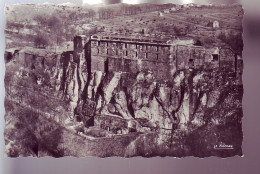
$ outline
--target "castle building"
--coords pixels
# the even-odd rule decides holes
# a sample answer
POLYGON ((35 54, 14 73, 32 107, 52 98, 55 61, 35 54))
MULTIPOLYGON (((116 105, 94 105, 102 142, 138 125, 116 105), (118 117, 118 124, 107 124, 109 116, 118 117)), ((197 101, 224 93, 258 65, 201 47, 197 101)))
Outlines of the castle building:
MULTIPOLYGON (((241 74, 240 69, 242 65, 241 60, 230 48, 214 47, 208 48, 201 46, 195 46, 191 40, 170 40, 169 38, 161 39, 149 37, 145 38, 145 37, 140 38, 136 37, 116 36, 112 35, 108 36, 100 34, 99 35, 85 36, 78 36, 74 38, 74 49, 73 56, 74 62, 79 62, 83 57, 87 63, 87 68, 89 72, 101 71, 104 72, 120 72, 128 74, 136 74, 141 71, 147 71, 151 72, 157 81, 166 81, 171 79, 176 71, 189 69, 206 70, 220 70, 225 69, 234 72, 234 74, 241 74)), ((135 130, 129 121, 129 120, 117 117, 104 115, 96 115, 94 118, 94 125, 101 128, 117 134, 126 134, 135 130)), ((194 111, 194 108, 190 105, 189 110, 190 113, 194 111)), ((190 98, 189 103, 196 99, 190 98)))
POLYGON ((150 38, 142 38, 119 36, 107 36, 100 34, 101 35, 83 36, 76 36, 74 39, 74 61, 78 61, 82 55, 87 60, 88 68, 91 72, 96 71, 111 72, 136 73, 140 71, 148 71, 152 72, 155 78, 159 80, 167 80, 172 77, 175 72, 179 70, 190 69, 215 69, 228 68, 235 72, 237 69, 237 56, 231 49, 227 48, 211 47, 213 48, 206 48, 202 46, 195 46, 190 42, 185 42, 181 40, 158 39, 149 37, 150 38))
MULTIPOLYGON (((135 74, 141 71, 151 72, 157 81, 163 81, 171 79, 176 71, 188 69, 211 69, 221 69, 225 68, 238 74, 242 66, 242 59, 233 52, 230 48, 216 47, 207 48, 202 46, 195 46, 193 40, 182 40, 165 38, 139 37, 130 37, 114 35, 107 36, 99 34, 90 36, 81 35, 74 38, 74 50, 65 52, 61 55, 63 63, 73 62, 79 65, 82 62, 86 62, 84 65, 89 74, 94 71, 111 72, 118 72, 135 74)), ((27 50, 23 50, 16 54, 18 56, 23 60, 26 67, 35 68, 39 66, 44 68, 45 60, 44 61, 45 53, 36 53, 27 50)), ((5 57, 8 57, 7 52, 5 57)))

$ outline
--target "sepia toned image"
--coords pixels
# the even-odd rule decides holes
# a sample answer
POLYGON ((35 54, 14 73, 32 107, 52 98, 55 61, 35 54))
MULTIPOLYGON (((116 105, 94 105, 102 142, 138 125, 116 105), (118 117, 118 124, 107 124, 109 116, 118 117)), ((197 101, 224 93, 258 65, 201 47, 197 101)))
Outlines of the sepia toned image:
POLYGON ((6 72, 5 77, 5 155, 9 157, 29 156, 38 157, 50 156, 55 157, 62 157, 66 156, 83 157, 93 156, 98 157, 133 157, 137 156, 148 157, 162 156, 181 157, 191 156, 200 157, 218 156, 223 157, 242 156, 242 143, 243 139, 242 124, 243 113, 242 108, 243 86, 242 82, 243 64, 242 54, 243 48, 242 31, 243 9, 241 4, 222 5, 218 4, 154 4, 150 3, 136 4, 117 3, 108 5, 104 4, 74 4, 70 3, 60 4, 45 3, 41 4, 7 4, 5 8, 6 22, 5 36, 6 40, 5 61, 6 72))

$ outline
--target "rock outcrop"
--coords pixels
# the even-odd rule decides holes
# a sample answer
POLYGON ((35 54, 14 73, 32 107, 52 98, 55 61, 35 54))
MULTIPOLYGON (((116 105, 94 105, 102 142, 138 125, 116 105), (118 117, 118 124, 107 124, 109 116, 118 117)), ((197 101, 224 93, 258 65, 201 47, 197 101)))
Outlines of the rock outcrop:
MULTIPOLYGON (((223 156, 228 156, 236 154, 242 154, 241 150, 242 136, 241 126, 242 112, 242 100, 243 88, 241 83, 237 79, 237 74, 227 69, 206 70, 186 69, 176 71, 170 79, 165 81, 157 80, 152 71, 140 71, 136 73, 90 71, 88 67, 88 62, 85 60, 84 55, 73 56, 73 52, 68 51, 56 56, 53 60, 54 67, 49 66, 47 57, 41 62, 48 62, 42 67, 44 72, 51 74, 50 79, 50 87, 61 92, 69 101, 71 117, 83 122, 85 127, 94 126, 93 120, 96 115, 109 116, 125 119, 127 124, 136 131, 146 133, 129 144, 125 156, 134 156, 141 142, 146 141, 156 142, 157 145, 151 149, 144 145, 148 149, 154 153, 143 152, 145 156, 148 156, 156 154, 155 150, 161 149, 163 155, 165 149, 170 148, 169 154, 178 155, 174 149, 180 149, 182 155, 191 155, 201 156, 201 151, 206 155, 220 155, 212 151, 212 147, 217 144, 232 144, 234 149, 232 152, 219 154, 223 156), (148 131, 156 134, 146 134, 148 131), (205 149, 202 150, 197 146, 201 146, 205 149)), ((128 132, 125 130, 117 130, 117 125, 113 122, 113 131, 118 132, 128 132)), ((41 86, 44 84, 37 84, 41 86)))
MULTIPOLYGON (((84 73, 81 71, 86 68, 83 63, 71 62, 67 66, 63 66, 63 75, 65 80, 64 91, 70 99, 72 104, 72 108, 78 108, 76 113, 84 117, 90 117, 90 115, 80 114, 86 102, 93 102, 96 114, 103 114, 117 115, 127 119, 145 120, 155 127, 171 129, 175 126, 175 129, 190 130, 192 126, 197 128, 203 126, 211 120, 218 122, 209 115, 209 110, 213 110, 217 107, 220 107, 228 96, 231 103, 229 107, 223 105, 223 111, 227 108, 228 112, 224 114, 222 120, 224 119, 225 115, 229 115, 236 109, 241 108, 241 95, 242 97, 241 85, 236 83, 236 76, 231 72, 227 70, 220 71, 194 70, 190 69, 177 71, 169 81, 163 82, 158 82, 151 72, 139 72, 135 74, 116 72, 107 72, 95 71, 88 74, 86 69, 84 73), (226 94, 228 90, 229 95, 226 94)), ((220 117, 218 113, 216 117, 220 117)))

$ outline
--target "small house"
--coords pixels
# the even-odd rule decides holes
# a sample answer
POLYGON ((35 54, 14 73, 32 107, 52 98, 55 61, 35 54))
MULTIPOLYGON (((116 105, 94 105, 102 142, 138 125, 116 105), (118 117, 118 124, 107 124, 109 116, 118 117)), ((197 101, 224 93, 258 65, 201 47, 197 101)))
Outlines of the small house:
POLYGON ((164 13, 170 13, 170 9, 166 9, 165 11, 164 9, 164 13))
POLYGON ((207 26, 210 27, 215 28, 213 29, 220 28, 220 26, 219 22, 215 20, 216 21, 210 21, 207 26))
POLYGON ((213 28, 219 28, 219 22, 217 21, 213 21, 213 28))

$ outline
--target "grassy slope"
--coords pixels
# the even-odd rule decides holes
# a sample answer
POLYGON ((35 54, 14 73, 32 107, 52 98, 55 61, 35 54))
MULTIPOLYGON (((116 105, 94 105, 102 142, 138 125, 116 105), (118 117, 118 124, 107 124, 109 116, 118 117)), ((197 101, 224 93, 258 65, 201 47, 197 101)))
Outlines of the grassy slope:
MULTIPOLYGON (((174 12, 169 13, 162 16, 158 16, 158 12, 150 12, 126 16, 118 16, 104 20, 91 22, 90 17, 86 16, 89 10, 88 7, 69 7, 47 6, 42 5, 34 6, 23 5, 21 6, 14 6, 6 12, 7 19, 7 23, 13 25, 14 22, 23 25, 14 27, 13 31, 9 31, 10 27, 7 27, 8 31, 6 34, 8 41, 17 40, 24 42, 22 45, 28 45, 33 46, 35 36, 23 33, 23 28, 29 28, 36 32, 38 35, 42 33, 43 37, 47 37, 50 38, 49 45, 56 45, 57 36, 61 42, 70 41, 75 35, 82 34, 86 34, 89 32, 93 32, 104 31, 110 33, 116 33, 121 34, 129 33, 138 34, 136 33, 155 34, 158 36, 163 34, 172 35, 176 35, 180 37, 185 36, 190 36, 201 41, 204 46, 213 45, 222 45, 223 41, 218 38, 219 34, 223 33, 227 35, 233 35, 237 36, 241 35, 242 29, 242 19, 243 15, 241 13, 242 7, 238 5, 235 5, 223 7, 213 7, 187 8, 174 12), (50 16, 54 16, 61 21, 60 26, 55 28, 46 26, 34 19, 38 16, 42 16, 46 17, 50 16), (206 25, 210 22, 215 20, 220 21, 220 29, 214 30, 206 25), (83 24, 88 24, 87 28, 83 28, 83 24), (18 28, 22 29, 20 33, 16 32, 18 28), (49 14, 45 14, 47 10, 49 14)), ((8 46, 13 47, 19 43, 14 42, 8 46)), ((118 8, 113 9, 114 13, 118 13, 118 8)), ((97 8, 95 13, 98 13, 97 8)))

